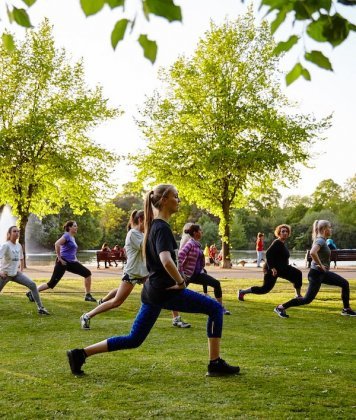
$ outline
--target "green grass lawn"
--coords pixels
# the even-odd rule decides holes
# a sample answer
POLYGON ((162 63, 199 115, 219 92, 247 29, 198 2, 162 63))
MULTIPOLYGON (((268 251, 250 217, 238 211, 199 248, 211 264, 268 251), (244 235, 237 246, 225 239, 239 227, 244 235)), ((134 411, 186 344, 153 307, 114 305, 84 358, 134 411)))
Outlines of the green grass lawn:
MULTIPOLYGON (((241 366, 241 375, 227 378, 206 378, 207 362, 207 345, 205 331, 206 317, 202 315, 184 314, 183 319, 193 324, 191 329, 179 329, 171 327, 171 313, 164 310, 146 341, 139 349, 111 353, 91 357, 84 366, 86 374, 82 377, 75 377, 70 372, 65 353, 67 349, 85 346, 114 335, 127 334, 140 303, 140 286, 137 287, 122 307, 93 318, 90 331, 80 330, 79 316, 94 305, 83 301, 83 282, 79 277, 75 279, 64 278, 54 291, 42 293, 43 304, 53 315, 38 317, 35 304, 28 303, 23 287, 9 283, 0 295, 0 418, 37 419, 127 419, 146 418, 169 419, 356 419, 356 318, 340 316, 341 305, 339 289, 325 286, 310 306, 289 309, 290 319, 282 319, 273 313, 274 306, 292 297, 293 289, 288 282, 281 280, 272 292, 263 296, 248 295, 245 302, 236 301, 237 288, 259 284, 261 280, 222 280, 225 304, 233 315, 225 317, 221 356, 231 363, 241 366)), ((98 298, 118 283, 111 280, 95 280, 93 294, 98 298)), ((356 280, 351 280, 352 306, 356 308, 356 280)), ((201 287, 191 286, 201 292, 201 287)))

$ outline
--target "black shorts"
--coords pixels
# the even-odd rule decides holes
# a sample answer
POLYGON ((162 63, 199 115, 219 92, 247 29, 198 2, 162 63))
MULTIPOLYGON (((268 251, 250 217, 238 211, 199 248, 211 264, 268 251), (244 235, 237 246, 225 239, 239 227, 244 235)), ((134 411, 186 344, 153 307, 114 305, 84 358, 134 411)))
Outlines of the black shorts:
POLYGON ((61 264, 57 259, 52 276, 50 280, 47 284, 49 288, 53 289, 58 283, 61 279, 66 271, 79 275, 85 278, 89 277, 91 275, 91 271, 85 267, 78 261, 70 262, 66 261, 66 265, 61 264))

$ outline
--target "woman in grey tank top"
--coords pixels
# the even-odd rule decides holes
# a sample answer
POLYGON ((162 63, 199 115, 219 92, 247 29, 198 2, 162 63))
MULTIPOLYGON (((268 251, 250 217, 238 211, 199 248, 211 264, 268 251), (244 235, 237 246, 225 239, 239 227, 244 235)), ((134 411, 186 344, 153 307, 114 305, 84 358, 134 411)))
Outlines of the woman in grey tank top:
POLYGON ((285 311, 291 307, 305 305, 311 303, 315 298, 320 289, 322 283, 330 285, 341 287, 341 298, 343 302, 343 308, 340 315, 349 316, 356 316, 356 312, 351 309, 349 301, 350 297, 350 293, 349 282, 338 274, 330 271, 330 250, 325 242, 331 235, 332 230, 331 223, 327 220, 315 220, 312 233, 313 244, 310 253, 312 259, 311 268, 308 275, 309 286, 304 298, 296 298, 277 306, 274 310, 280 317, 285 318, 290 317, 285 311))

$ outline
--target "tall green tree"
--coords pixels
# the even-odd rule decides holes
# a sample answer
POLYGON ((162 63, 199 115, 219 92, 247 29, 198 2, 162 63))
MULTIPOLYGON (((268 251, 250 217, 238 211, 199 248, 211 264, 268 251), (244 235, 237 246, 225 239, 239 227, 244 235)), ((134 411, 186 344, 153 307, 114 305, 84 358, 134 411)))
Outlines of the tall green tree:
POLYGON ((96 207, 95 199, 104 191, 111 169, 116 161, 114 156, 89 138, 89 132, 102 122, 119 115, 119 111, 109 107, 100 87, 91 89, 86 86, 83 62, 71 64, 65 51, 56 49, 49 22, 45 20, 37 31, 32 30, 28 32, 25 40, 16 44, 12 53, 0 46, 0 203, 9 203, 15 216, 18 216, 20 228, 22 232, 21 243, 25 244, 25 229, 30 213, 40 216, 55 213, 67 202, 74 212, 79 212, 96 207))
POLYGON ((102 242, 102 229, 100 226, 99 211, 92 212, 86 211, 79 215, 75 215, 69 206, 66 203, 57 214, 45 216, 40 220, 35 216, 31 214, 27 228, 27 235, 28 247, 33 251, 43 250, 43 248, 53 251, 54 244, 63 234, 63 226, 67 220, 75 220, 78 225, 78 232, 76 236, 76 241, 80 250, 89 249, 96 249, 100 247, 102 242))
MULTIPOLYGON (((356 227, 356 175, 352 176, 346 182, 343 189, 343 201, 342 205, 339 209, 338 216, 341 222, 351 225, 354 231, 356 227)), ((351 244, 354 248, 356 245, 356 240, 351 244)))
POLYGON ((312 210, 316 211, 320 211, 322 209, 329 209, 335 213, 339 207, 342 201, 343 190, 341 186, 331 179, 327 179, 320 182, 312 195, 312 210))
POLYGON ((247 204, 248 198, 256 198, 273 190, 274 185, 278 180, 281 184, 297 177, 296 163, 305 163, 309 157, 309 147, 318 137, 321 130, 328 126, 328 121, 316 122, 311 116, 285 112, 290 104, 280 89, 278 58, 273 53, 275 45, 266 22, 256 27, 251 9, 235 22, 227 22, 219 27, 212 23, 210 29, 200 41, 192 57, 181 57, 167 70, 161 72, 161 79, 164 84, 163 89, 148 99, 142 111, 142 119, 139 124, 148 141, 146 150, 131 159, 137 165, 139 178, 146 181, 173 182, 187 199, 220 218, 220 233, 222 237, 224 262, 228 255, 231 209, 247 204))
POLYGON ((101 215, 100 224, 103 230, 103 242, 107 242, 111 248, 118 243, 122 246, 124 245, 126 235, 127 231, 126 227, 128 222, 128 218, 126 213, 122 209, 118 207, 112 202, 107 202, 102 206, 101 211, 101 215))
POLYGON ((311 206, 311 201, 309 197, 297 195, 293 195, 287 197, 284 201, 283 209, 284 209, 286 220, 285 218, 285 222, 290 224, 295 223, 302 219, 308 210, 311 206))

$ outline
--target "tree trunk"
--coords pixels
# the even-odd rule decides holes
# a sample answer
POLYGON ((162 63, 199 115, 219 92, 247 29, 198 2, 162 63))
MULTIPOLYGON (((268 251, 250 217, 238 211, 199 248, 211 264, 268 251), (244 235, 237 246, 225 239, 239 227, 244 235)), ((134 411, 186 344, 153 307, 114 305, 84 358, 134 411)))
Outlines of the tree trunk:
POLYGON ((19 242, 21 245, 23 250, 24 260, 24 268, 27 268, 26 255, 26 250, 25 246, 26 242, 26 228, 29 216, 27 215, 20 215, 18 218, 18 222, 20 231, 20 235, 19 242))
POLYGON ((224 217, 223 224, 222 250, 222 268, 231 268, 231 264, 229 247, 230 239, 230 203, 228 199, 225 199, 223 203, 223 213, 224 217))

